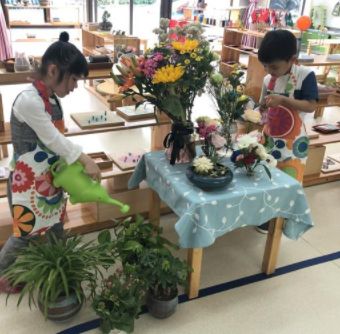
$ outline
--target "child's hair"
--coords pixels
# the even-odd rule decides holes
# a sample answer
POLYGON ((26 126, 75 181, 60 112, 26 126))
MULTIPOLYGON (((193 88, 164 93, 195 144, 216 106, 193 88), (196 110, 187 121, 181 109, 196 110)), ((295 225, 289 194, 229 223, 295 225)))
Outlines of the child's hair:
POLYGON ((258 53, 258 57, 259 61, 266 64, 281 60, 288 61, 295 55, 297 54, 297 42, 296 38, 293 33, 287 30, 282 30, 280 29, 267 32, 262 41, 258 53))
POLYGON ((44 77, 47 73, 48 65, 50 64, 54 64, 58 67, 59 73, 58 82, 60 83, 63 79, 65 74, 72 74, 76 75, 80 77, 82 76, 86 77, 88 74, 88 67, 87 62, 84 56, 73 44, 69 43, 69 34, 66 32, 61 32, 59 38, 59 40, 48 47, 43 56, 39 70, 39 74, 44 77))

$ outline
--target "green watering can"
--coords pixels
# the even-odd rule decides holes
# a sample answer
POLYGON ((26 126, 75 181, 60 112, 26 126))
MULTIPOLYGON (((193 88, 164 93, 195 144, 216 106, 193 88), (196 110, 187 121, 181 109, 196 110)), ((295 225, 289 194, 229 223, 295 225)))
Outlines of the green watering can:
POLYGON ((105 188, 85 174, 83 165, 79 162, 68 165, 64 160, 58 160, 52 165, 50 169, 53 176, 53 185, 56 187, 62 187, 70 196, 70 201, 72 204, 90 202, 99 202, 109 204, 117 205, 122 213, 127 213, 130 209, 129 205, 121 203, 121 202, 110 197, 105 188))

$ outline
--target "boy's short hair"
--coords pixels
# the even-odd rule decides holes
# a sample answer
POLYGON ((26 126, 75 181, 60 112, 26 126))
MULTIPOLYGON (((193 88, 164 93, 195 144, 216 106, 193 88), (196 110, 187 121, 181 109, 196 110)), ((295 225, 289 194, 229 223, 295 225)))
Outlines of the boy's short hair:
POLYGON ((271 63, 275 61, 281 61, 279 60, 289 61, 293 56, 297 54, 297 40, 293 33, 287 30, 279 29, 281 30, 274 30, 267 32, 262 41, 258 53, 258 58, 260 62, 265 63, 271 63))

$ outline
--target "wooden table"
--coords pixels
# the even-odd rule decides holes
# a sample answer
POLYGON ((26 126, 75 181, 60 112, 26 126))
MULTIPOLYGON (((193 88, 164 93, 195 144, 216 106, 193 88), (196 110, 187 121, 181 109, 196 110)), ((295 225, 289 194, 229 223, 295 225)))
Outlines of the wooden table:
MULTIPOLYGON (((205 192, 192 185, 185 175, 189 164, 178 164, 171 166, 165 157, 163 151, 144 153, 128 183, 129 189, 135 189, 144 179, 153 191, 149 204, 149 221, 158 226, 160 219, 160 207, 161 201, 171 208, 178 217, 175 227, 180 247, 187 249, 189 265, 193 268, 189 278, 189 298, 194 298, 198 296, 199 291, 203 249, 212 245, 217 238, 233 230, 247 226, 256 226, 268 221, 271 221, 262 263, 262 271, 267 274, 274 273, 282 232, 289 238, 296 239, 312 226, 308 205, 301 186, 297 181, 278 169, 272 169, 272 182, 264 171, 260 171, 254 178, 248 178, 242 170, 234 171, 234 178, 227 188, 209 192, 205 192), (283 218, 287 219, 283 226, 283 218)), ((230 165, 230 160, 224 162, 230 165)))

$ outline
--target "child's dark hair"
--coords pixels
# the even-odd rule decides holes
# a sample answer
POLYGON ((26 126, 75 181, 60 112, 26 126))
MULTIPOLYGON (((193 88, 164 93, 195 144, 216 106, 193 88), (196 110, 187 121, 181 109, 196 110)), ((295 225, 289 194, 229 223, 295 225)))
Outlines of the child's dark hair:
POLYGON ((295 55, 297 54, 297 42, 296 38, 293 33, 287 30, 282 30, 281 29, 267 32, 262 41, 258 53, 258 58, 260 62, 267 64, 272 62, 281 60, 288 61, 295 55))
POLYGON ((44 76, 47 74, 48 64, 55 64, 58 68, 59 72, 59 76, 58 80, 59 84, 63 79, 66 74, 73 74, 80 77, 82 76, 86 77, 88 74, 88 67, 87 62, 83 54, 72 44, 68 42, 69 38, 69 34, 66 32, 62 32, 59 37, 59 40, 48 47, 43 56, 39 70, 40 75, 44 76))

